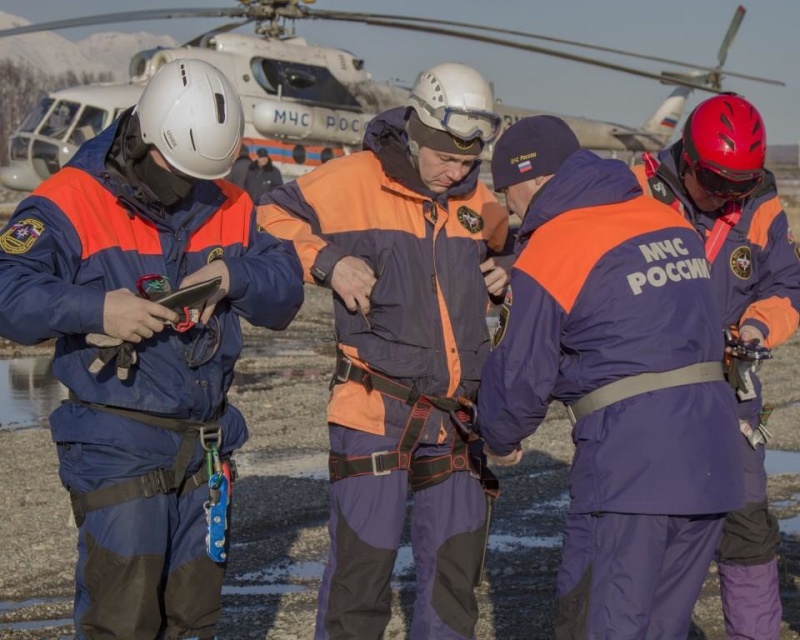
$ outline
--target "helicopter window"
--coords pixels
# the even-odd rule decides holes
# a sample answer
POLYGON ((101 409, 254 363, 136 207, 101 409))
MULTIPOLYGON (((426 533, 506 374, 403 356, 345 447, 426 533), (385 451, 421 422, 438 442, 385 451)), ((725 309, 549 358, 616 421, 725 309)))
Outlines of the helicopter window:
POLYGON ((50 108, 54 101, 54 98, 46 97, 41 99, 34 109, 27 116, 19 128, 20 131, 25 131, 30 132, 34 131, 50 108))
POLYGON ((301 70, 295 69, 287 69, 285 76, 289 85, 296 89, 302 90, 310 88, 316 84, 316 78, 312 75, 301 70))
POLYGON ((30 141, 28 137, 16 136, 11 138, 10 151, 10 160, 26 160, 28 156, 28 149, 30 141))
POLYGON ((78 103, 63 100, 58 102, 39 131, 40 135, 46 136, 62 140, 74 120, 81 105, 78 103))
POLYGON ((75 127, 68 141, 74 144, 79 145, 88 140, 94 137, 103 129, 103 125, 108 112, 99 108, 87 105, 83 110, 75 127))
POLYGON ((357 100, 344 85, 335 78, 328 68, 292 62, 257 58, 253 60, 251 66, 256 80, 268 93, 318 104, 328 107, 361 110, 357 100))

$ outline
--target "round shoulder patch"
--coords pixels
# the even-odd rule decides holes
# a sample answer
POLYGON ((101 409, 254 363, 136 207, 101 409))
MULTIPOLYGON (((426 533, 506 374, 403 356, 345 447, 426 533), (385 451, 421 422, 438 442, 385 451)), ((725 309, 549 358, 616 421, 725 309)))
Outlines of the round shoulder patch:
POLYGON ((739 278, 744 280, 749 279, 752 273, 752 254, 749 246, 740 246, 731 253, 730 260, 730 267, 734 274, 739 278))

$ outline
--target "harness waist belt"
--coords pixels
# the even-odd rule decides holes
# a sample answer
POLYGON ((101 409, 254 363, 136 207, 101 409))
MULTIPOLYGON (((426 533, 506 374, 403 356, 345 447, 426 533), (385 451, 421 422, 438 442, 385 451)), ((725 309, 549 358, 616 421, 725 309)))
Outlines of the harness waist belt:
POLYGON ((598 388, 566 407, 571 421, 573 425, 582 418, 594 412, 626 399, 645 393, 685 385, 725 380, 721 362, 702 362, 677 369, 661 372, 645 373, 624 378, 598 388))
POLYGON ((341 350, 337 348, 336 368, 331 383, 331 388, 337 384, 341 384, 352 381, 361 384, 368 392, 375 391, 395 398, 404 402, 410 406, 415 405, 420 398, 424 397, 436 408, 445 412, 465 411, 469 412, 474 411, 474 404, 469 398, 444 396, 420 393, 414 386, 408 386, 397 381, 388 376, 362 367, 350 360, 341 350))

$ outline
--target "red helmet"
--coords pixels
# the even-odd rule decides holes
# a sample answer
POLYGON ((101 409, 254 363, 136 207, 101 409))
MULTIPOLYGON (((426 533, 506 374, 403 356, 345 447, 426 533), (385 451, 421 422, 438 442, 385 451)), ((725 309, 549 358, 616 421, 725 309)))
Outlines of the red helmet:
POLYGON ((712 195, 730 198, 744 197, 756 188, 762 179, 766 150, 766 132, 762 118, 754 106, 736 94, 721 94, 705 101, 696 107, 687 120, 683 130, 684 158, 703 189, 712 195))

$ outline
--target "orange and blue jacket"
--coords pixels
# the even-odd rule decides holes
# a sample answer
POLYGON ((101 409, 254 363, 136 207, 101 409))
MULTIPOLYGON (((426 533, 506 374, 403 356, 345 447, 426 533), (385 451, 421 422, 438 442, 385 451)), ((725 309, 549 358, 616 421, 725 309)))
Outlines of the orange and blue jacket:
MULTIPOLYGON (((742 202, 741 216, 736 226, 729 231, 722 247, 710 268, 715 297, 725 327, 751 325, 761 330, 766 340, 766 346, 773 348, 788 340, 797 329, 800 318, 800 250, 795 242, 778 196, 773 175, 768 171, 760 187, 742 202)), ((653 179, 660 184, 659 190, 667 194, 677 210, 690 222, 702 239, 707 238, 714 226, 718 212, 705 213, 694 206, 679 176, 683 144, 679 141, 656 156, 660 164, 653 179)), ((754 418, 761 409, 760 384, 755 377, 759 393, 757 399, 740 403, 739 413, 742 418, 754 418)), ((636 165, 633 170, 646 194, 653 195, 643 166, 636 165)))
MULTIPOLYGON (((81 147, 69 164, 43 183, 19 205, 0 237, 0 334, 24 345, 56 338, 53 374, 82 401, 202 422, 219 417, 225 433, 224 448, 229 451, 244 442, 247 433, 241 414, 225 402, 242 344, 239 316, 258 326, 282 329, 292 320, 303 300, 301 266, 292 246, 258 230, 252 201, 241 189, 224 181, 199 181, 189 197, 167 213, 161 207, 148 207, 135 197, 132 185, 108 172, 105 162, 118 127, 114 125, 81 147), (98 351, 86 342, 87 333, 102 333, 105 292, 125 288, 136 294, 138 278, 150 274, 164 275, 175 290, 186 275, 219 258, 225 262, 230 275, 230 291, 216 306, 217 332, 197 326, 182 334, 168 328, 135 346, 139 358, 126 381, 118 380, 112 363, 96 375, 88 370, 98 351), (205 355, 214 354, 206 364, 188 366, 205 355)), ((70 402, 62 405, 50 418, 55 441, 110 444, 123 448, 173 456, 176 435, 70 402)))
MULTIPOLYGON (((520 244, 492 353, 484 366, 478 401, 479 431, 493 452, 508 454, 539 427, 553 399, 569 404, 610 383, 644 373, 668 371, 703 362, 722 362, 724 341, 702 242, 690 225, 669 207, 645 196, 627 165, 582 150, 572 154, 555 175, 533 199, 518 235, 520 244)), ((658 390, 622 400, 577 420, 572 435, 576 447, 570 478, 571 513, 607 512, 660 514, 691 514, 723 512, 743 506, 739 432, 732 388, 723 380, 658 390)))
MULTIPOLYGON (((272 191, 258 208, 258 223, 275 236, 292 239, 303 264, 305 281, 325 284, 336 261, 345 255, 360 257, 372 267, 377 279, 371 294, 369 315, 349 312, 338 296, 334 296, 336 335, 342 350, 356 362, 427 394, 454 396, 475 394, 481 366, 490 348, 486 319, 489 298, 479 264, 489 256, 503 250, 508 232, 508 216, 485 185, 478 181, 479 163, 475 164, 466 178, 441 196, 426 190, 405 152, 403 108, 390 110, 372 120, 366 134, 363 151, 330 162, 290 183, 272 191)), ((356 382, 334 386, 328 408, 328 422, 376 434, 399 434, 411 408, 403 402, 367 390, 356 382)), ((421 442, 438 442, 443 415, 438 412, 429 419, 421 442)))

